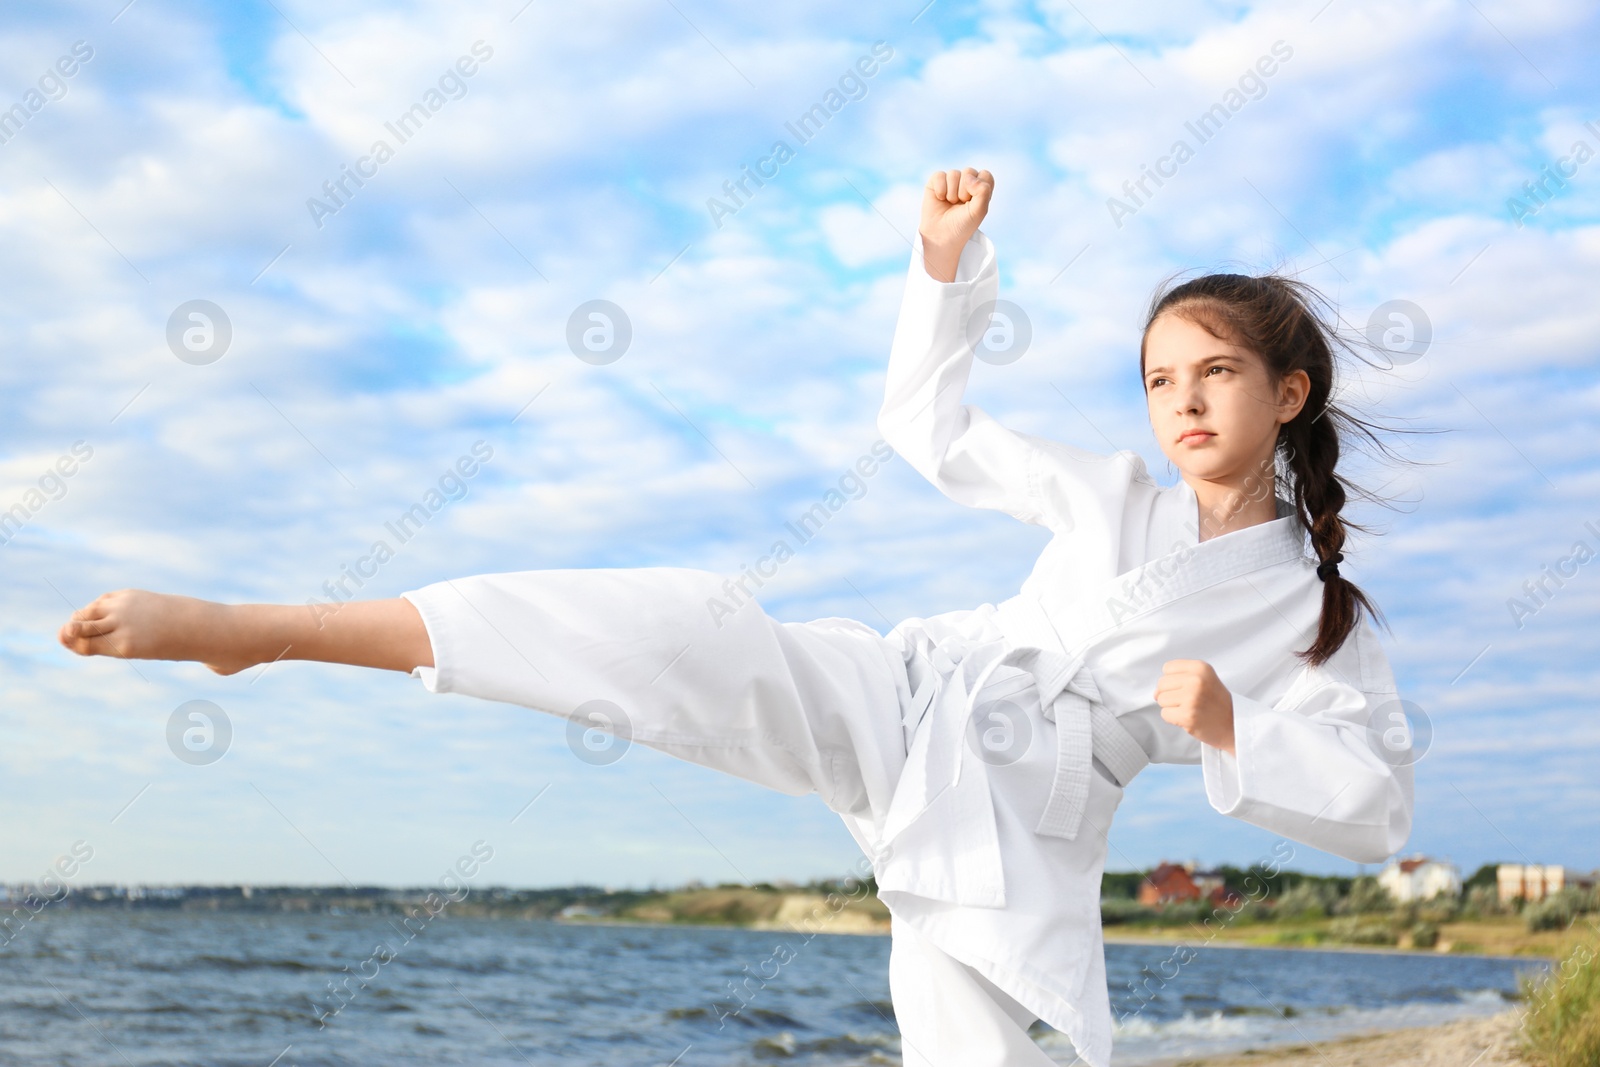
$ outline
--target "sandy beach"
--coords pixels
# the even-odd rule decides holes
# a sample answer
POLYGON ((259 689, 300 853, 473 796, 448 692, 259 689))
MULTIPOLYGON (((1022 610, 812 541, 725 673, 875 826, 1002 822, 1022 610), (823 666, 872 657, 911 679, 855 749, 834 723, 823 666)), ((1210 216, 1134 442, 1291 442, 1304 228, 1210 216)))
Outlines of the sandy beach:
POLYGON ((1487 1018, 1464 1020, 1438 1026, 1387 1032, 1316 1043, 1297 1044, 1264 1051, 1253 1051, 1206 1058, 1184 1058, 1160 1061, 1159 1067, 1527 1067, 1527 1061, 1515 1054, 1516 1033, 1522 1010, 1520 1006, 1487 1018))

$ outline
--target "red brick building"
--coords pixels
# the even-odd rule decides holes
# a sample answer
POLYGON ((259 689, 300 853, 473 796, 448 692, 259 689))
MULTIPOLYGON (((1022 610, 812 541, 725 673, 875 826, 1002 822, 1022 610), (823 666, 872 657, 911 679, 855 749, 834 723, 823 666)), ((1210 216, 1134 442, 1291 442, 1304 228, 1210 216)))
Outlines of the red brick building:
POLYGON ((1222 874, 1214 871, 1196 871, 1194 863, 1174 864, 1163 862, 1150 871, 1139 887, 1138 902, 1147 906, 1160 907, 1172 902, 1204 899, 1222 905, 1232 905, 1240 899, 1239 894, 1225 885, 1222 874))

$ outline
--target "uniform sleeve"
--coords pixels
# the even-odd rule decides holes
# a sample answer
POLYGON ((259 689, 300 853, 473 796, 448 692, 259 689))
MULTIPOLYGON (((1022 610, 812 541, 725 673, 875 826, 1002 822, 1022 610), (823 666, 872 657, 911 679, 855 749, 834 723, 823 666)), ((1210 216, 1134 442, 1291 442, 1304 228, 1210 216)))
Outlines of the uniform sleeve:
POLYGON ((955 280, 945 284, 927 274, 920 232, 916 238, 887 371, 885 396, 877 421, 885 440, 916 470, 953 501, 969 506, 998 510, 1029 523, 1063 532, 1100 530, 1107 544, 1116 544, 1115 526, 1133 484, 1156 489, 1140 456, 1129 449, 1103 454, 1008 429, 980 408, 962 401, 975 356, 968 328, 978 310, 997 298, 998 274, 995 247, 980 229, 962 250, 955 280))
POLYGON ((968 506, 999 510, 1032 524, 1047 524, 1038 489, 1036 465, 1038 449, 1031 438, 1005 428, 980 408, 961 402, 974 358, 967 327, 975 310, 996 297, 998 274, 994 245, 980 229, 962 251, 955 281, 943 284, 927 274, 921 233, 916 236, 903 300, 890 355, 884 401, 878 417, 879 431, 900 456, 949 498, 968 506))
POLYGON ((1210 745, 1201 745, 1203 776, 1209 802, 1219 812, 1357 863, 1380 863, 1399 851, 1410 836, 1413 812, 1413 750, 1390 666, 1367 620, 1363 617, 1339 651, 1320 667, 1305 666, 1281 697, 1271 704, 1233 693, 1236 756, 1210 745))

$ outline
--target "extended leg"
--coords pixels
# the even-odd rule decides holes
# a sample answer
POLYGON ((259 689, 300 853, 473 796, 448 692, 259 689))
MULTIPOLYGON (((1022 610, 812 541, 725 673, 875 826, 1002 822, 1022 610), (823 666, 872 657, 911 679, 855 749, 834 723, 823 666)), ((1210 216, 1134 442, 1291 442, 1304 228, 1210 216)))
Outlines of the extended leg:
POLYGON ((863 624, 846 618, 781 624, 750 600, 732 601, 722 576, 692 569, 658 568, 523 571, 452 579, 403 594, 420 609, 430 640, 435 667, 419 673, 427 689, 528 706, 796 796, 815 791, 837 813, 880 813, 886 809, 905 757, 902 706, 911 696, 899 648, 863 624))
POLYGON ((227 605, 198 599, 138 590, 121 590, 105 594, 73 614, 57 635, 64 646, 80 654, 202 662, 220 674, 232 674, 247 667, 281 658, 334 662, 410 673, 417 666, 433 666, 433 656, 426 631, 416 609, 403 598, 347 602, 336 608, 261 604, 227 605))
POLYGON ((732 603, 721 576, 676 567, 515 572, 450 579, 389 600, 345 603, 336 609, 279 605, 228 605, 131 589, 106 594, 75 614, 58 635, 63 645, 83 655, 197 661, 224 675, 281 658, 344 663, 412 673, 418 667, 427 689, 525 705, 616 734, 675 756, 797 796, 816 790, 835 812, 873 817, 886 810, 905 758, 901 711, 910 694, 901 652, 866 625, 842 618, 779 624, 750 601, 732 603))

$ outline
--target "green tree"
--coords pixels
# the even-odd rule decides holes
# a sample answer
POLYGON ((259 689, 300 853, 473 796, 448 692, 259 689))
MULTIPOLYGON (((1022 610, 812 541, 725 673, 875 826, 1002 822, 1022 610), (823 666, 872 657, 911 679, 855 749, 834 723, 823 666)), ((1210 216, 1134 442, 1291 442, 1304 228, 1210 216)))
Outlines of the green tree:
POLYGON ((1498 884, 1498 871, 1499 863, 1490 863, 1480 866, 1463 884, 1463 892, 1466 893, 1475 888, 1486 886, 1497 890, 1498 884))
POLYGON ((1353 880, 1348 891, 1334 906, 1335 913, 1343 915, 1360 915, 1388 911, 1394 908, 1396 903, 1385 888, 1378 882, 1376 876, 1364 875, 1353 880))

